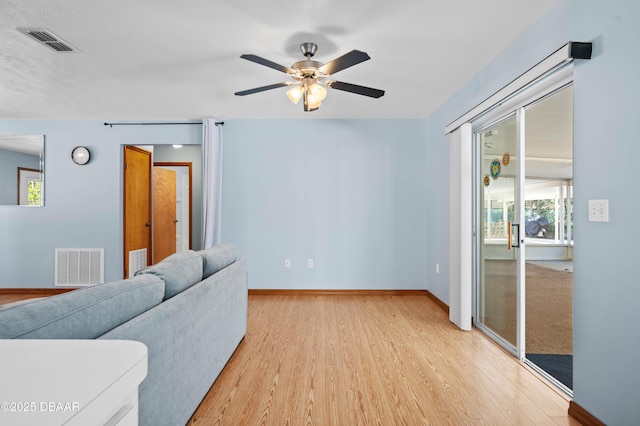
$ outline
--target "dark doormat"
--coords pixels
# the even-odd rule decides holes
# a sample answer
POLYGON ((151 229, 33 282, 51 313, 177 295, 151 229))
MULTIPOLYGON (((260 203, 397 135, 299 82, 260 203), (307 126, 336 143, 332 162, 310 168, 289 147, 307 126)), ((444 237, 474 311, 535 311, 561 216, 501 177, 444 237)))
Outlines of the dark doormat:
POLYGON ((541 354, 527 354, 526 358, 562 383, 570 389, 573 389, 573 355, 541 354))

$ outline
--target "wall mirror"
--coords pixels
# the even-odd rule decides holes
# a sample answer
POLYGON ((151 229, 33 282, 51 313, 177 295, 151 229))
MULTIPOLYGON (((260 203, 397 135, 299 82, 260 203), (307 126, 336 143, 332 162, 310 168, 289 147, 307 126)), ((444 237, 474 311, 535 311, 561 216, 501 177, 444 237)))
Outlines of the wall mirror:
POLYGON ((44 206, 44 135, 0 135, 0 205, 15 205, 37 207, 44 206))

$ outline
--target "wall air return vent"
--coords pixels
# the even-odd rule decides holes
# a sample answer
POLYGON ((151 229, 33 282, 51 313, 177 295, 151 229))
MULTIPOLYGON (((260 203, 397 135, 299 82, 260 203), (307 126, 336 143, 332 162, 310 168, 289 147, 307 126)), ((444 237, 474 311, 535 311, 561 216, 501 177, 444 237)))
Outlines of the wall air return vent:
POLYGON ((104 283, 104 248, 86 249, 79 249, 55 248, 55 286, 83 286, 104 283))
POLYGON ((78 50, 63 40, 51 33, 49 30, 41 28, 19 28, 18 30, 30 37, 54 50, 58 52, 73 52, 78 50))
POLYGON ((129 252, 129 273, 128 278, 133 278, 136 272, 146 267, 147 265, 147 248, 135 250, 129 252))

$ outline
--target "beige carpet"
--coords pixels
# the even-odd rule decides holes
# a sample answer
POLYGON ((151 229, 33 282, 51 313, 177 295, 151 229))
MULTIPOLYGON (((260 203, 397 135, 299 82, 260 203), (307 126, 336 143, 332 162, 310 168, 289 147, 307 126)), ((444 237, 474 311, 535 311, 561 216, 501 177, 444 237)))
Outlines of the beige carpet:
MULTIPOLYGON (((573 331, 573 314, 572 310, 573 286, 573 273, 565 271, 556 270, 535 264, 526 263, 526 353, 572 355, 573 351, 572 339, 573 331)), ((516 307, 515 266, 514 261, 486 260, 485 265, 485 286, 484 297, 486 309, 481 321, 508 341, 515 344, 516 336, 516 307)))

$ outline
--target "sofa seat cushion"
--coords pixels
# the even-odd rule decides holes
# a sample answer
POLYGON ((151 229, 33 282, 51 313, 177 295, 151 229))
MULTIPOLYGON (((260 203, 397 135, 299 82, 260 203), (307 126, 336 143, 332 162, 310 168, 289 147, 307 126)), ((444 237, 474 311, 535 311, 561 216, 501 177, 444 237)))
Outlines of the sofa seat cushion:
POLYGON ((5 339, 17 338, 30 339, 94 339, 161 303, 164 295, 164 282, 155 276, 143 276, 120 281, 97 285, 45 298, 34 300, 0 309, 0 338, 5 339))
POLYGON ((233 245, 226 243, 222 243, 208 249, 197 252, 203 259, 203 280, 214 274, 237 260, 237 250, 233 245))
POLYGON ((165 282, 165 291, 164 300, 168 299, 190 287, 202 280, 203 266, 203 258, 190 249, 189 251, 174 253, 156 264, 143 269, 137 272, 136 275, 145 275, 150 274, 158 277, 165 282))

